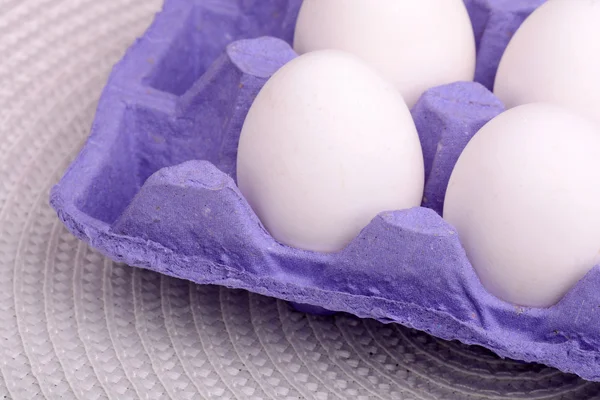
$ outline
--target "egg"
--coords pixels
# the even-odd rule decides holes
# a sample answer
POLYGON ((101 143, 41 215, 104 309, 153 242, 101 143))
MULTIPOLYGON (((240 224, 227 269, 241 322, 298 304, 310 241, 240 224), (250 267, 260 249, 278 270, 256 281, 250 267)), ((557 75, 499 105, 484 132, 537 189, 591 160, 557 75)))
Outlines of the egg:
POLYGON ((393 86, 357 57, 337 50, 327 50, 309 53, 294 59, 273 75, 257 96, 248 113, 241 132, 237 160, 237 181, 240 190, 265 227, 277 241, 293 247, 320 252, 334 252, 344 248, 379 212, 410 208, 419 205, 423 196, 424 174, 423 155, 414 122, 402 97, 393 86))
POLYGON ((501 299, 521 306, 547 307, 556 303, 592 268, 600 262, 600 132, 590 120, 556 105, 540 103, 533 103, 514 108, 498 116, 483 127, 471 140, 460 157, 452 173, 446 196, 443 217, 456 228, 467 255, 483 284, 489 292, 501 299))
POLYGON ((582 113, 600 123, 600 1, 568 0, 550 0, 534 12, 522 25, 510 42, 501 60, 494 88, 495 94, 509 107, 535 102, 549 102, 567 107, 582 113))
POLYGON ((321 49, 338 49, 356 54, 370 64, 395 85, 402 94, 409 107, 415 104, 423 92, 432 87, 459 81, 472 81, 474 77, 476 58, 475 40, 472 25, 463 0, 376 0, 376 6, 372 0, 304 0, 298 18, 295 32, 294 49, 300 54, 321 49))

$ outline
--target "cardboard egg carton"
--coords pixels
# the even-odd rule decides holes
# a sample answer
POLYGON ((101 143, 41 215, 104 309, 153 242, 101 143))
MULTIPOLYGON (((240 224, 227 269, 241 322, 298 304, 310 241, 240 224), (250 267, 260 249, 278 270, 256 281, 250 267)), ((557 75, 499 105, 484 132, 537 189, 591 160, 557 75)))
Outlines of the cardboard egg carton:
POLYGON ((293 302, 300 308, 315 312, 342 311, 388 323, 398 323, 431 333, 437 337, 484 346, 505 357, 546 364, 600 382, 600 269, 595 268, 557 305, 548 309, 520 308, 501 301, 489 294, 482 286, 466 256, 455 229, 441 218, 444 195, 453 166, 469 140, 484 124, 504 110, 502 103, 489 91, 501 54, 519 25, 543 0, 467 0, 478 46, 477 83, 456 83, 428 90, 412 110, 424 152, 426 182, 423 207, 379 214, 344 251, 333 254, 312 253, 283 246, 268 234, 235 185, 235 165, 239 134, 246 114, 255 96, 271 75, 296 55, 290 45, 301 0, 168 0, 145 35, 135 43, 115 67, 101 99, 90 138, 51 195, 51 202, 63 222, 74 234, 114 260, 203 284, 214 284, 243 289, 293 302))

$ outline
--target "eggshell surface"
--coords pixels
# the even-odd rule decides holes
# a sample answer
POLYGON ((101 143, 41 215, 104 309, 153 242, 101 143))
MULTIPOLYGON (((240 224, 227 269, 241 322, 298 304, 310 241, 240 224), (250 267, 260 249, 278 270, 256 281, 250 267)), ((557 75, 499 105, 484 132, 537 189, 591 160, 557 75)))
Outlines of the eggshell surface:
POLYGON ((484 126, 469 143, 459 159, 450 179, 444 206, 444 218, 456 228, 467 255, 485 287, 500 299, 522 306, 547 307, 557 303, 600 260, 600 133, 592 122, 556 105, 537 103, 514 108, 497 117, 484 126))
POLYGON ((424 181, 423 156, 416 129, 408 108, 397 90, 357 57, 340 51, 328 50, 315 52, 299 57, 284 66, 264 86, 249 111, 241 133, 238 154, 237 175, 239 188, 268 231, 279 241, 290 246, 313 251, 334 252, 343 248, 380 212, 410 208, 421 204, 424 181))
POLYGON ((582 113, 600 123, 600 1, 566 0, 550 0, 535 11, 521 26, 509 44, 501 61, 495 83, 494 93, 509 107, 535 102, 549 102, 565 106, 582 113))
POLYGON ((424 91, 432 87, 458 81, 472 81, 474 77, 476 53, 473 29, 463 0, 378 0, 375 6, 372 0, 304 0, 296 26, 294 48, 299 54, 322 49, 339 49, 356 54, 372 65, 399 89, 408 105, 412 107, 424 91))

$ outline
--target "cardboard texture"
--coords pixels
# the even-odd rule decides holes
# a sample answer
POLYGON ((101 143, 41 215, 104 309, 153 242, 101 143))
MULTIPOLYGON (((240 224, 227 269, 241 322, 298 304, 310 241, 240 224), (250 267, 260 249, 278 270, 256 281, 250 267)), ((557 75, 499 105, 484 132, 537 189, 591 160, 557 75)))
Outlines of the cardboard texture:
POLYGON ((501 356, 546 364, 600 382, 600 268, 593 269, 558 305, 548 309, 519 308, 501 301, 486 292, 465 255, 455 230, 440 217, 445 190, 452 168, 465 145, 480 127, 503 110, 503 106, 482 84, 489 87, 504 47, 520 23, 541 1, 467 0, 478 42, 478 83, 456 83, 429 90, 412 110, 423 146, 427 177, 423 208, 384 213, 375 218, 347 248, 337 254, 323 254, 288 248, 271 239, 235 185, 235 162, 239 132, 252 101, 266 80, 280 67, 297 55, 289 48, 300 0, 209 1, 169 0, 145 35, 137 41, 114 69, 101 100, 90 138, 51 195, 51 202, 63 222, 76 235, 112 259, 203 284, 225 285, 287 300, 310 312, 343 311, 362 317, 403 324, 448 339, 485 346, 501 356))

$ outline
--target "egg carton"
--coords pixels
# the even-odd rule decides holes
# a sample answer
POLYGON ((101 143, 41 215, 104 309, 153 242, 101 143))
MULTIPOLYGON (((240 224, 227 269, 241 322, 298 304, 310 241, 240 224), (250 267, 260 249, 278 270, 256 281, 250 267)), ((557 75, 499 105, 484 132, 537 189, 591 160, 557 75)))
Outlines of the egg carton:
POLYGON ((517 307, 495 298, 484 289, 466 256, 455 229, 440 217, 445 191, 453 166, 469 140, 484 124, 504 110, 500 101, 489 91, 501 54, 518 25, 543 1, 503 0, 467 0, 467 5, 473 22, 478 48, 477 83, 454 83, 427 91, 412 111, 422 142, 427 177, 423 207, 379 214, 344 251, 330 255, 282 246, 269 235, 234 184, 237 145, 244 118, 255 96, 273 73, 296 56, 290 45, 301 0, 168 0, 145 35, 134 44, 113 71, 100 102, 90 138, 51 194, 51 203, 61 219, 74 234, 114 260, 203 284, 218 284, 288 300, 309 311, 340 311, 389 323, 399 323, 446 339, 484 346, 505 357, 550 365, 590 380, 600 381, 600 268, 593 269, 554 307, 543 309, 517 307))

